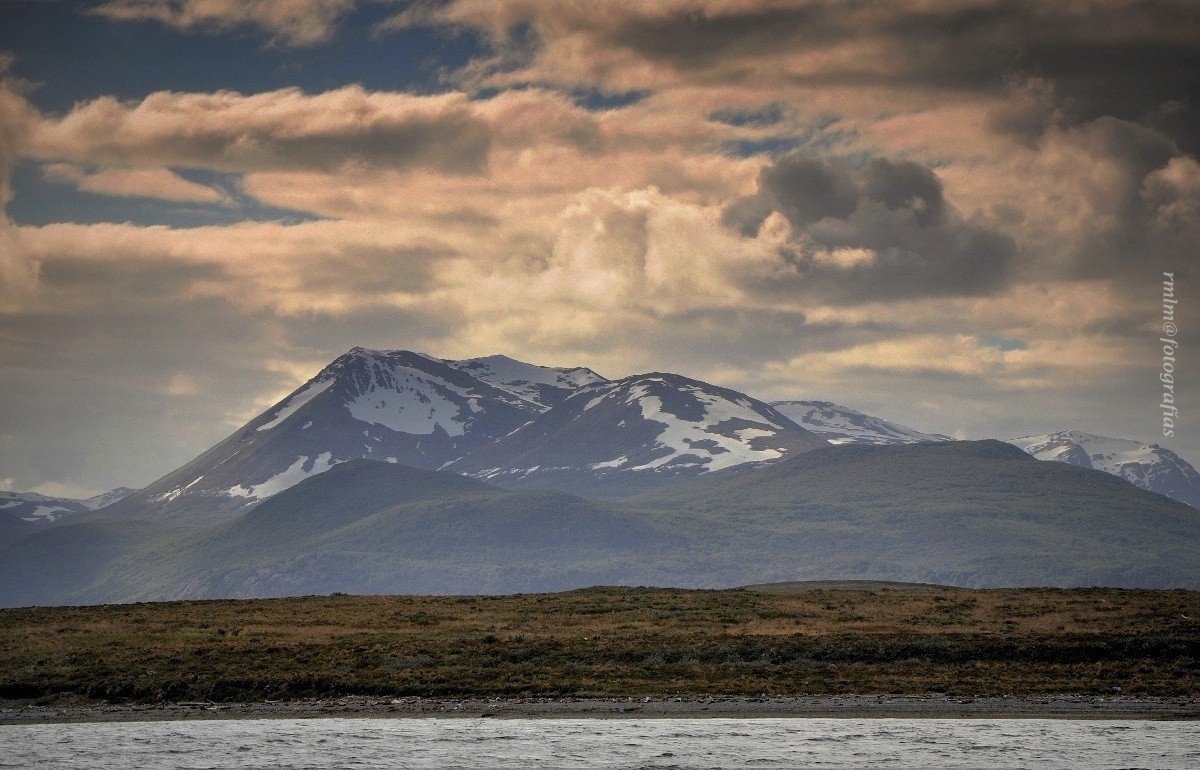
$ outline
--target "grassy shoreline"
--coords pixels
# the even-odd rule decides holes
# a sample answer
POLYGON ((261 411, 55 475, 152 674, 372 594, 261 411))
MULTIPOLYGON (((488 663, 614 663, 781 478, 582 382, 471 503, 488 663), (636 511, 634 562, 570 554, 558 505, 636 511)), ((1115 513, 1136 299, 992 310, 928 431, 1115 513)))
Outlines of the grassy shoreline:
POLYGON ((1200 592, 1186 591, 844 587, 825 589, 798 586, 787 589, 707 591, 633 588, 597 588, 553 594, 480 597, 340 596, 0 610, 0 699, 37 706, 56 704, 256 703, 344 697, 387 699, 658 698, 906 695, 946 698, 1066 696, 1122 697, 1189 698, 1200 696, 1200 604, 1200 592))

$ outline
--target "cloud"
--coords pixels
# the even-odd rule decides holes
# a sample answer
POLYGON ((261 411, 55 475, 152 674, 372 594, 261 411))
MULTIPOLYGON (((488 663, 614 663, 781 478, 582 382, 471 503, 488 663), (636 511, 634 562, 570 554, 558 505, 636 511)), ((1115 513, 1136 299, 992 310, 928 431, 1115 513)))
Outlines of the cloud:
POLYGON ((847 3, 834 0, 763 0, 755 3, 724 0, 665 0, 653 3, 623 0, 599 3, 544 3, 533 0, 455 0, 440 6, 407 13, 393 26, 448 25, 474 28, 490 39, 498 52, 494 59, 475 62, 469 73, 492 86, 526 82, 583 84, 616 90, 690 85, 759 87, 766 81, 783 88, 890 89, 908 96, 919 90, 998 95, 1013 75, 1035 74, 1067 100, 1078 121, 1109 115, 1131 120, 1154 113, 1172 124, 1172 137, 1200 136, 1194 73, 1200 69, 1200 7, 1187 0, 1087 0, 1077 3, 1044 3, 1033 0, 980 0, 958 3, 930 3, 918 0, 884 3, 847 3), (524 45, 524 58, 512 55, 512 47, 524 45))
POLYGON ((37 113, 12 81, 3 77, 8 65, 8 60, 0 56, 0 311, 7 310, 22 297, 28 295, 35 285, 37 264, 24 258, 19 247, 19 234, 8 218, 6 208, 13 195, 11 183, 12 172, 22 156, 29 141, 37 113))
POLYGON ((455 257, 453 251, 439 242, 398 229, 382 228, 376 223, 321 221, 290 225, 269 222, 181 229, 114 224, 81 225, 65 224, 20 228, 23 258, 40 265, 41 274, 37 289, 24 297, 24 309, 50 304, 66 311, 71 304, 83 307, 112 297, 133 294, 190 301, 213 296, 250 313, 267 312, 283 317, 314 313, 349 313, 373 307, 403 307, 418 303, 430 287, 437 262, 455 257))
POLYGON ((724 223, 745 235, 757 236, 773 214, 785 219, 790 231, 781 251, 792 266, 792 278, 780 281, 777 276, 758 288, 765 292, 795 292, 827 301, 849 303, 910 297, 988 294, 1006 287, 1018 252, 1011 238, 983 226, 962 220, 944 198, 942 183, 930 169, 917 163, 875 158, 856 171, 846 159, 820 159, 793 152, 761 170, 758 193, 735 201, 724 210, 724 223))
MULTIPOLYGON (((626 315, 642 318, 694 309, 744 306, 754 301, 739 288, 736 276, 765 274, 784 265, 775 252, 757 242, 737 237, 719 224, 719 209, 678 202, 654 188, 629 191, 592 189, 579 193, 546 224, 544 237, 524 248, 528 258, 474 258, 446 265, 455 269, 441 275, 442 285, 451 286, 471 303, 467 314, 483 318, 489 311, 507 319, 519 318, 537 329, 536 335, 578 339, 587 336, 626 315)), ((520 250, 499 245, 500 254, 519 254, 520 250)), ((521 233, 509 231, 508 236, 521 239, 521 233)))
POLYGON ((296 169, 332 172, 356 166, 397 169, 431 168, 448 173, 478 173, 485 167, 491 142, 490 130, 461 93, 433 96, 370 92, 355 84, 312 96, 295 87, 248 96, 228 91, 209 93, 156 92, 137 103, 127 104, 106 96, 78 105, 61 118, 43 118, 27 151, 39 158, 118 166, 196 166, 228 171, 296 169))
MULTIPOLYGON (((769 397, 832 398, 931 430, 975 436, 1044 432, 1072 426, 1153 440, 1154 425, 1130 404, 1151 403, 1155 271, 1193 271, 1200 218, 1200 170, 1187 128, 1194 117, 1195 5, 1160 1, 889 3, 703 1, 549 3, 536 0, 455 0, 412 4, 389 28, 450 24, 493 49, 450 80, 463 91, 424 96, 345 86, 323 93, 156 93, 129 102, 102 95, 57 115, 39 115, 12 86, 0 116, 0 171, 22 161, 94 193, 204 202, 218 193, 192 180, 219 178, 268 207, 313 213, 322 221, 191 228, 60 224, 0 228, 0 262, 9 285, 0 318, 0 385, 7 393, 0 432, 3 475, 29 480, 37 468, 64 467, 50 482, 112 477, 127 484, 184 462, 355 343, 464 356, 501 352, 538 363, 594 366, 611 377, 652 369, 673 370, 769 397), (634 90, 637 101, 607 99, 634 90)), ((188 30, 263 29, 281 46, 321 40, 343 16, 296 18, 321 32, 287 33, 256 4, 110 3, 103 5, 188 30)))
POLYGON ((163 168, 143 169, 119 169, 113 168, 90 172, 72 164, 53 163, 43 167, 43 174, 48 180, 70 184, 80 190, 97 194, 124 197, 146 197, 179 202, 210 203, 221 203, 226 198, 213 188, 186 180, 168 169, 163 168))
POLYGON ((1177 233, 1194 246, 1198 240, 1195 236, 1200 232, 1200 164, 1193 157, 1179 156, 1173 158, 1165 165, 1148 174, 1144 179, 1141 192, 1147 204, 1151 227, 1159 231, 1177 233))
POLYGON ((244 26, 256 27, 268 33, 273 44, 292 46, 312 46, 326 41, 332 34, 337 21, 344 15, 354 10, 356 0, 105 0, 87 11, 114 21, 155 21, 182 31, 225 32, 244 26))
POLYGON ((1085 122, 1055 121, 971 163, 946 164, 938 170, 950 198, 1019 242, 1022 255, 1016 268, 1021 280, 1095 279, 1110 280, 1132 295, 1142 276, 1163 269, 1193 274, 1196 262, 1193 246, 1200 218, 1189 182, 1195 158, 1185 153, 1172 138, 1149 126, 1108 116, 1085 122))

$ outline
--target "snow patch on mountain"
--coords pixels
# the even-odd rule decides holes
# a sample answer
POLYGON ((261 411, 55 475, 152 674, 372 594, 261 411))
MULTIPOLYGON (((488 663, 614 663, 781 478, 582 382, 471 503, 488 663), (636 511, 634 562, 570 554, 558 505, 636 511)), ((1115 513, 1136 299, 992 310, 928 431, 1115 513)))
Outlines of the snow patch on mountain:
POLYGON ((1013 439, 1008 442, 1017 446, 1038 459, 1044 460, 1067 461, 1075 450, 1083 448, 1089 467, 1116 475, 1123 475, 1122 470, 1126 465, 1152 463, 1159 459, 1157 446, 1146 445, 1136 441, 1106 437, 1071 430, 1047 435, 1024 437, 1013 439))
MULTIPOLYGON (((774 436, 776 431, 759 428, 740 427, 745 421, 762 425, 765 419, 746 403, 725 399, 694 386, 681 386, 680 392, 690 394, 702 407, 702 413, 694 419, 683 419, 665 408, 662 399, 648 395, 645 385, 631 389, 627 403, 639 402, 642 418, 665 425, 656 439, 656 447, 668 449, 669 453, 628 470, 651 470, 689 458, 696 458, 685 464, 702 466, 709 472, 747 463, 771 461, 782 457, 783 451, 772 448, 752 448, 752 438, 774 436), (736 427, 727 424, 736 421, 736 427)), ((782 429, 781 424, 765 423, 776 429, 782 429)))
POLYGON ((333 460, 330 451, 319 455, 310 464, 308 456, 301 456, 285 470, 256 485, 247 488, 239 484, 227 491, 228 496, 264 499, 284 490, 311 476, 327 471, 340 461, 333 460))
POLYGON ((833 444, 901 444, 931 441, 951 441, 951 437, 938 434, 926 433, 828 401, 776 401, 771 404, 790 419, 805 428, 820 435, 833 444))
MULTIPOLYGON (((432 434, 439 426, 450 436, 460 436, 464 434, 460 407, 444 395, 448 390, 464 398, 468 397, 465 389, 452 386, 431 377, 420 376, 413 369, 397 376, 391 387, 372 388, 347 403, 346 407, 353 418, 362 422, 379 425, 397 432, 418 435, 432 434)), ((478 412, 478 404, 472 401, 469 408, 478 412)))
POLYGON ((71 514, 77 512, 68 508, 50 505, 37 505, 33 511, 21 516, 23 520, 31 522, 42 521, 54 521, 67 514, 71 514))
POLYGON ((56 521, 64 517, 85 513, 101 508, 125 498, 137 491, 132 489, 121 487, 84 500, 69 498, 51 497, 37 493, 25 492, 0 491, 0 510, 4 510, 28 522, 46 523, 56 521))
POLYGON ((275 414, 274 419, 260 426, 255 430, 262 431, 268 430, 280 424, 314 398, 331 387, 335 381, 331 378, 319 382, 311 383, 288 398, 283 405, 275 414))

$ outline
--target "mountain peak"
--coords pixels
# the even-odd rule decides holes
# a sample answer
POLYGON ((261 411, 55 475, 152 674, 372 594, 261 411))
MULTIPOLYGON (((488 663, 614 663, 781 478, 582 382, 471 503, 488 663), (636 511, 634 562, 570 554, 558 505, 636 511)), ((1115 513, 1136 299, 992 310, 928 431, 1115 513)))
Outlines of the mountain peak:
POLYGON ((773 461, 790 453, 803 451, 827 444, 766 404, 741 393, 676 374, 652 372, 585 387, 548 412, 510 434, 448 467, 471 476, 513 486, 608 494, 622 494, 643 490, 674 478, 773 461))
POLYGON ((504 355, 497 354, 483 357, 459 360, 442 359, 442 362, 537 406, 543 411, 561 402, 582 388, 607 382, 606 378, 585 367, 562 368, 542 366, 525 363, 504 355))
POLYGON ((439 468, 511 432, 587 384, 606 381, 589 370, 539 367, 501 356, 455 362, 408 350, 379 350, 356 346, 332 361, 307 382, 245 425, 242 429, 185 466, 162 478, 121 506, 122 511, 157 511, 202 524, 208 519, 226 517, 346 461, 363 458, 427 469, 439 468))
POLYGON ((1157 444, 1144 444, 1133 440, 1113 438, 1072 429, 1049 434, 1012 439, 1008 442, 1018 447, 1040 460, 1056 461, 1107 472, 1125 479, 1143 488, 1200 508, 1200 472, 1172 451, 1157 444))
POLYGON ((834 444, 900 444, 935 441, 939 442, 953 440, 947 436, 922 432, 913 428, 869 415, 857 410, 828 401, 789 400, 772 402, 773 406, 793 421, 834 444))

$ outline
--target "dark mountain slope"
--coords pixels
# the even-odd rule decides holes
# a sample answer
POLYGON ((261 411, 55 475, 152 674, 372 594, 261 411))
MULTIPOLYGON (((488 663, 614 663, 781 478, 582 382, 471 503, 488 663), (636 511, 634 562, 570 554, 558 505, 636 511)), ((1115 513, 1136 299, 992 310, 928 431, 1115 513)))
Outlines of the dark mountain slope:
POLYGON ((1087 586, 1200 588, 1200 515, 1192 508, 1100 471, 1037 461, 1016 447, 996 441, 930 444, 826 446, 741 473, 726 470, 680 481, 676 486, 621 501, 586 500, 555 492, 502 490, 450 473, 362 461, 347 463, 301 482, 233 520, 201 531, 179 531, 99 513, 48 529, 0 552, 0 596, 5 604, 105 602, 177 598, 273 596, 315 593, 510 593, 607 584, 717 587, 792 580, 884 580, 970 586, 1087 586))
POLYGON ((203 532, 159 541, 152 559, 141 549, 96 571, 88 601, 269 596, 317 593, 427 593, 540 591, 622 581, 626 576, 662 575, 655 563, 681 537, 660 530, 642 516, 555 492, 509 492, 454 474, 359 460, 348 462, 297 484, 236 519, 203 532))
MULTIPOLYGON (((883 446, 847 445, 823 448, 740 474, 703 478, 633 499, 629 504, 671 515, 674 522, 708 530, 708 539, 724 544, 711 557, 726 563, 723 552, 757 560, 776 579, 884 579, 972 586, 1027 585, 1089 585, 1200 588, 1200 517, 1194 509, 1101 472, 1034 460, 1019 449, 998 441, 883 446)), ((725 575, 738 569, 733 563, 716 570, 725 575)))

